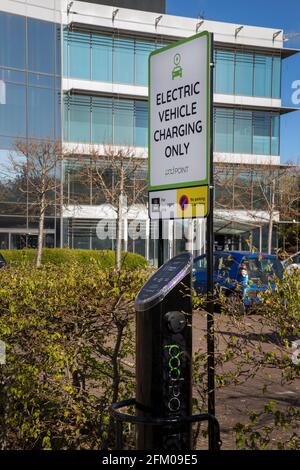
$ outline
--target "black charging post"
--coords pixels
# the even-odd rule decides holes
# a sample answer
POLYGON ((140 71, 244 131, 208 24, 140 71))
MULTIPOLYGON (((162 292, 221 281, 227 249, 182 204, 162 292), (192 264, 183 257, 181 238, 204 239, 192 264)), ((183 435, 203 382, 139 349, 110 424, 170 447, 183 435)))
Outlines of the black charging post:
POLYGON ((189 423, 176 425, 176 418, 191 416, 191 398, 192 394, 191 381, 192 331, 191 270, 192 256, 188 252, 177 256, 166 263, 153 275, 140 291, 136 299, 136 335, 137 339, 136 370, 136 391, 137 415, 146 417, 159 418, 173 418, 175 423, 171 426, 164 425, 159 428, 154 426, 142 425, 137 425, 137 449, 171 449, 186 450, 191 448, 191 427, 189 423))
POLYGON ((136 450, 142 450, 190 451, 192 447, 192 422, 209 421, 211 432, 209 442, 209 450, 219 450, 221 442, 219 424, 214 415, 208 413, 192 415, 192 308, 191 285, 192 257, 191 253, 183 253, 168 261, 155 272, 145 284, 137 295, 135 303, 136 311, 136 395, 135 399, 124 400, 112 406, 112 414, 116 420, 116 449, 123 449, 122 430, 122 422, 129 422, 136 425, 136 450), (127 414, 119 411, 121 408, 135 406, 136 415, 127 414))

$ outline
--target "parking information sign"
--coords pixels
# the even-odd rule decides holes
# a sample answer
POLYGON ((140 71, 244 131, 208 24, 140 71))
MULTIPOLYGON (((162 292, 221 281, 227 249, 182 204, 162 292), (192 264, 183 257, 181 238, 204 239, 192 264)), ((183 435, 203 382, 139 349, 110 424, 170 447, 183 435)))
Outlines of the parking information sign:
POLYGON ((182 207, 182 211, 173 211, 176 218, 183 215, 185 205, 183 200, 179 200, 182 196, 186 197, 185 201, 197 201, 197 187, 199 191, 199 196, 203 202, 204 217, 206 212, 207 202, 202 199, 208 192, 200 188, 209 185, 210 127, 210 35, 207 31, 158 50, 151 53, 149 59, 149 207, 150 217, 157 218, 158 201, 167 219, 167 209, 173 203, 182 207), (178 190, 187 188, 184 195, 178 190), (162 189, 164 194, 163 198, 158 196, 162 189), (166 190, 172 190, 168 196, 166 190), (163 199, 167 205, 163 208, 163 199))
POLYGON ((197 186, 189 188, 172 189, 149 192, 149 198, 150 216, 152 219, 156 219, 163 218, 161 219, 201 218, 206 217, 208 212, 208 186, 197 186))

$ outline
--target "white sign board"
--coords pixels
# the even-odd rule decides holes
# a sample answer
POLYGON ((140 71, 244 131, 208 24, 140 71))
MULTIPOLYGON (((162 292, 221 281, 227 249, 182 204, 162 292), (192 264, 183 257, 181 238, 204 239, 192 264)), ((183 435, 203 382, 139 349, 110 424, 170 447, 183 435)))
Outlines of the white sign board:
POLYGON ((149 191, 207 185, 209 176, 210 120, 210 35, 207 31, 150 53, 149 61, 149 191))

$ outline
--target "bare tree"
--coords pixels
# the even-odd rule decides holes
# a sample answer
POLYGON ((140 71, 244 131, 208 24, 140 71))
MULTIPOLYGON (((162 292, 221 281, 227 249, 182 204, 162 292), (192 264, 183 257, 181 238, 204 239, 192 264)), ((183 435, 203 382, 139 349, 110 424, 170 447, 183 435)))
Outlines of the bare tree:
POLYGON ((141 174, 145 163, 145 159, 138 157, 132 149, 128 147, 122 147, 118 148, 111 146, 105 146, 103 154, 94 149, 91 150, 88 164, 83 162, 84 173, 88 173, 88 179, 103 194, 105 202, 111 205, 116 214, 116 233, 115 256, 115 266, 119 271, 121 267, 122 235, 122 230, 124 219, 130 208, 135 204, 145 204, 147 183, 145 178, 141 174))
POLYGON ((267 165, 261 173, 257 180, 268 214, 268 231, 267 250, 270 255, 272 247, 272 235, 276 212, 279 213, 280 218, 285 221, 299 218, 298 202, 300 201, 299 181, 295 177, 300 170, 293 163, 278 167, 273 165, 267 165))
POLYGON ((242 210, 255 218, 255 211, 265 212, 266 216, 266 223, 268 227, 267 246, 268 253, 271 253, 272 245, 272 236, 274 224, 278 215, 284 220, 290 220, 297 219, 299 215, 300 188, 299 183, 299 168, 293 164, 282 166, 268 164, 264 164, 259 168, 248 165, 228 165, 218 166, 216 171, 215 182, 217 189, 216 208, 220 209, 235 210, 242 210))
POLYGON ((280 193, 280 197, 281 219, 284 223, 280 225, 279 230, 283 243, 283 250, 285 251, 286 245, 285 247, 286 236, 290 241, 290 246, 297 250, 299 237, 300 209, 300 165, 291 164, 287 168, 281 183, 282 189, 280 193))
POLYGON ((38 243, 36 257, 36 267, 40 267, 42 258, 42 254, 44 235, 45 216, 50 207, 59 207, 61 196, 60 192, 61 188, 61 182, 58 174, 59 164, 62 158, 62 147, 60 142, 30 140, 26 142, 16 142, 15 147, 15 152, 11 153, 10 158, 10 169, 13 173, 14 177, 18 184, 19 191, 27 193, 32 203, 34 214, 38 219, 38 243))

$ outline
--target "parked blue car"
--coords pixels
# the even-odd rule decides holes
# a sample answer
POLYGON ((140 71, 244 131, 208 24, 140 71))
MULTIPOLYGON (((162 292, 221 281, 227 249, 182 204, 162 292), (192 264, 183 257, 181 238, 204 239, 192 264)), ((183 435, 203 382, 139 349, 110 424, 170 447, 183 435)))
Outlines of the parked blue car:
MULTIPOLYGON (((281 279, 283 271, 282 265, 276 256, 267 254, 237 251, 214 252, 214 284, 217 289, 223 291, 228 298, 229 303, 237 308, 238 302, 240 306, 239 310, 244 309, 255 303, 261 303, 261 294, 269 287, 274 288, 274 277, 281 279)), ((205 293, 207 288, 207 267, 206 254, 195 257, 193 265, 194 285, 195 290, 200 293, 205 293)))

